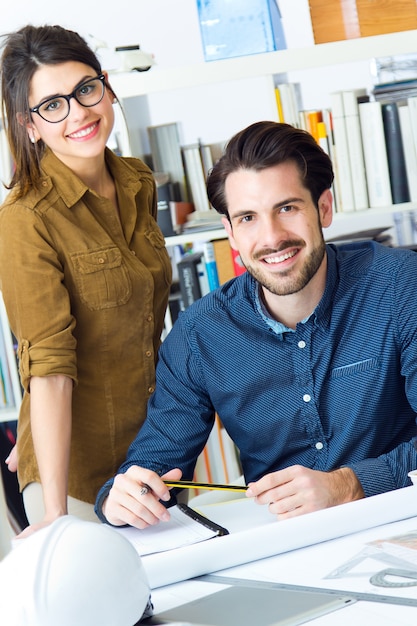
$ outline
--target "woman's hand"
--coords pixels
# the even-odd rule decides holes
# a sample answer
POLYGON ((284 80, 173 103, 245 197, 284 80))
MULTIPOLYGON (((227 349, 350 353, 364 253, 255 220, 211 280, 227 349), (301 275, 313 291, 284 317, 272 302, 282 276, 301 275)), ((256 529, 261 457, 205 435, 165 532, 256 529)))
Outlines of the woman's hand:
POLYGON ((17 472, 18 458, 17 447, 18 446, 14 445, 8 456, 5 460, 5 462, 8 467, 9 471, 13 472, 17 472))
POLYGON ((46 519, 45 519, 38 523, 27 526, 24 530, 13 538, 13 541, 16 540, 24 539, 30 536, 39 530, 48 526, 55 520, 53 519, 46 519))

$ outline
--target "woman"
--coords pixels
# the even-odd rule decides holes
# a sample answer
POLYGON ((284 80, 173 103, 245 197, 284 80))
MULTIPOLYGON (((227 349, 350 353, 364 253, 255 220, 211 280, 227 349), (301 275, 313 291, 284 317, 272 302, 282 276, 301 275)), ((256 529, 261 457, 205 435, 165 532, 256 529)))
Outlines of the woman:
POLYGON ((58 26, 27 26, 7 36, 1 60, 3 112, 15 168, 8 196, 0 211, 0 284, 12 329, 18 340, 19 370, 24 393, 18 426, 18 476, 31 531, 68 512, 86 519, 94 519, 93 504, 98 488, 116 471, 145 416, 146 403, 153 390, 155 366, 171 279, 171 264, 156 219, 156 187, 150 170, 140 160, 115 156, 106 146, 114 121, 113 103, 117 100, 95 55, 78 34, 58 26))

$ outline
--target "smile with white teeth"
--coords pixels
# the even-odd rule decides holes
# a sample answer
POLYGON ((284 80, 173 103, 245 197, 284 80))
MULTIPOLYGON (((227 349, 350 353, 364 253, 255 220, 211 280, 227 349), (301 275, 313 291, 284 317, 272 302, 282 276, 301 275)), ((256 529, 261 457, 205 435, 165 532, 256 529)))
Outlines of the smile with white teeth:
POLYGON ((84 129, 68 135, 69 137, 76 138, 81 138, 86 136, 92 132, 94 130, 97 125, 97 123, 95 123, 90 126, 89 127, 84 129))
POLYGON ((286 253, 282 255, 275 257, 265 258, 264 261, 269 264, 281 263, 282 262, 288 259, 294 257, 298 250, 294 250, 294 251, 286 253))

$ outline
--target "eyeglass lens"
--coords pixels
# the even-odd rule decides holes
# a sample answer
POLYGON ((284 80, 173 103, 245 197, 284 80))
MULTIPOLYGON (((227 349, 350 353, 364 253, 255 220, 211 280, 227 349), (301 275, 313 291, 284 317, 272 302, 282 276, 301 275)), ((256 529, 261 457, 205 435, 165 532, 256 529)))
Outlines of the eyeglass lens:
POLYGON ((73 96, 79 104, 85 107, 91 107, 99 103, 103 97, 105 88, 104 81, 99 78, 95 78, 80 85, 73 93, 68 96, 59 96, 50 99, 44 102, 39 106, 38 111, 40 115, 44 120, 55 123, 63 120, 68 116, 70 108, 70 100, 73 96))

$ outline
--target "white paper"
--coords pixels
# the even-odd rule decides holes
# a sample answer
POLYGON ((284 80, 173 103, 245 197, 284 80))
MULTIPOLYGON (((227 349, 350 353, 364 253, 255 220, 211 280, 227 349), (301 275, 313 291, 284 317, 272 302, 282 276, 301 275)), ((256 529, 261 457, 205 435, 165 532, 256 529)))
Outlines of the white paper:
POLYGON ((357 532, 392 522, 417 516, 417 495, 414 487, 409 487, 286 520, 268 523, 205 542, 173 550, 168 553, 150 555, 143 558, 143 563, 148 576, 151 588, 155 588, 261 559, 357 532))
POLYGON ((132 527, 115 527, 115 530, 124 536, 133 544, 140 556, 166 551, 185 546, 209 539, 217 535, 217 531, 211 529, 196 521, 182 511, 176 506, 169 508, 171 519, 167 522, 161 522, 156 525, 148 527, 142 530, 132 527))
POLYGON ((256 504, 254 500, 243 496, 243 498, 235 499, 225 502, 196 506, 195 509, 214 522, 228 529, 229 533, 234 533, 276 522, 276 516, 270 513, 267 506, 256 504))

